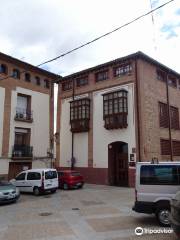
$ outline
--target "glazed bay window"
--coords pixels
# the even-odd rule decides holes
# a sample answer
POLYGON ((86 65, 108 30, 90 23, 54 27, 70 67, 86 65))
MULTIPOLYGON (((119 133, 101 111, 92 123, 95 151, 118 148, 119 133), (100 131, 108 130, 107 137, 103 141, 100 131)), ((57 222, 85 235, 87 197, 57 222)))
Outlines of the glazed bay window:
POLYGON ((119 91, 106 94, 103 95, 103 112, 104 126, 106 129, 110 129, 125 128, 129 125, 127 124, 128 108, 128 98, 127 94, 128 94, 126 90, 121 90, 119 91))
POLYGON ((82 98, 84 99, 73 100, 75 101, 70 102, 70 117, 71 131, 74 133, 82 132, 86 132, 89 131, 90 110, 90 99, 86 98, 82 98))
POLYGON ((132 71, 132 66, 129 62, 129 64, 123 64, 119 66, 114 68, 114 77, 119 77, 123 75, 130 74, 132 71))

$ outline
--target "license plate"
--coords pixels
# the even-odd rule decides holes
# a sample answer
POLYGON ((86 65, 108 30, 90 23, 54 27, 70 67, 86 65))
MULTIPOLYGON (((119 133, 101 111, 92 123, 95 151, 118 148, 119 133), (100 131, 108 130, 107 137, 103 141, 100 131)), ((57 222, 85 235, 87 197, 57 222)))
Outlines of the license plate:
POLYGON ((81 183, 78 183, 75 185, 80 186, 81 186, 81 183))

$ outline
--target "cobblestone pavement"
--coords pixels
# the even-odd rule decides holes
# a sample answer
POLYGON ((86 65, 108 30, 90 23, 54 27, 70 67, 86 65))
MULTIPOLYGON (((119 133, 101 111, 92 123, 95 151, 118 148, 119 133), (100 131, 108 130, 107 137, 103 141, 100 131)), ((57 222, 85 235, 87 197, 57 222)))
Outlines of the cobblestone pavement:
POLYGON ((58 190, 57 193, 36 197, 30 194, 22 194, 20 200, 15 204, 0 206, 0 240, 84 240, 138 240, 154 240, 158 239, 169 240, 175 240, 176 238, 173 233, 165 234, 144 234, 141 236, 136 236, 134 232, 135 228, 138 227, 154 229, 160 229, 154 217, 150 215, 139 214, 135 213, 131 210, 134 200, 134 190, 129 188, 123 188, 106 186, 86 185, 83 189, 66 191, 58 190))

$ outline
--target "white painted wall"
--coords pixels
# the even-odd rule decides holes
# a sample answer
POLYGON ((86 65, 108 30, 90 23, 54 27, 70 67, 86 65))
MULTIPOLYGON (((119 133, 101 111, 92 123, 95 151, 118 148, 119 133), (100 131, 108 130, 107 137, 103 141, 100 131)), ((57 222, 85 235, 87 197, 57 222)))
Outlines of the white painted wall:
POLYGON ((50 168, 51 166, 51 161, 48 159, 44 159, 40 160, 34 160, 32 163, 32 168, 50 168))
POLYGON ((4 112, 4 105, 5 93, 5 89, 1 87, 0 88, 0 158, 2 155, 2 148, 3 132, 3 128, 4 112))
POLYGON ((129 85, 125 85, 107 89, 105 90, 98 91, 93 93, 93 161, 94 167, 99 168, 108 168, 108 144, 109 144, 116 141, 120 141, 127 142, 128 144, 128 154, 132 153, 132 148, 136 147, 135 140, 135 131, 134 108, 134 89, 133 84, 127 84, 129 85), (103 112, 103 98, 102 94, 113 91, 117 90, 121 90, 119 89, 126 89, 128 92, 128 127, 124 129, 122 129, 106 130, 104 127, 103 112))
POLYGON ((10 158, 12 151, 12 147, 14 144, 14 131, 15 127, 27 128, 31 128, 31 138, 30 143, 32 147, 33 145, 33 155, 36 157, 43 157, 47 156, 47 150, 49 147, 49 120, 50 122, 49 115, 49 95, 18 87, 16 91, 12 91, 11 108, 11 117, 10 134, 9 155, 10 158), (29 95, 31 96, 31 109, 33 112, 33 121, 32 123, 28 123, 17 121, 14 120, 15 113, 16 109, 17 99, 17 94, 19 93, 29 95))
POLYGON ((9 165, 9 161, 11 160, 7 159, 0 159, 0 175, 3 174, 8 174, 9 165))
MULTIPOLYGON (((93 163, 95 168, 108 168, 108 145, 113 142, 118 141, 128 142, 128 150, 129 156, 132 152, 132 148, 136 148, 135 137, 135 130, 134 107, 134 88, 133 84, 127 84, 127 85, 115 87, 99 91, 93 92, 93 103, 91 103, 91 107, 93 107, 93 163), (112 91, 119 90, 121 89, 126 89, 128 92, 128 127, 124 129, 107 130, 104 128, 103 111, 103 98, 102 94, 112 91)), ((70 166, 71 152, 71 143, 70 118, 70 104, 69 102, 73 99, 66 99, 62 101, 61 123, 60 138, 60 166, 65 167, 70 166)), ((74 139, 74 155, 77 162, 76 167, 88 167, 88 133, 76 133, 74 139)), ((82 96, 77 97, 81 98, 82 96)))
MULTIPOLYGON (((72 135, 70 129, 70 104, 69 102, 73 99, 64 99, 66 100, 62 100, 61 123, 60 136, 60 166, 65 167, 70 167, 71 165, 71 149, 72 135)), ((76 160, 76 166, 79 167, 87 167, 88 165, 88 133, 86 132, 84 133, 75 133, 74 136, 74 156, 76 160)), ((83 97, 87 97, 87 95, 84 95, 77 98, 83 97)))

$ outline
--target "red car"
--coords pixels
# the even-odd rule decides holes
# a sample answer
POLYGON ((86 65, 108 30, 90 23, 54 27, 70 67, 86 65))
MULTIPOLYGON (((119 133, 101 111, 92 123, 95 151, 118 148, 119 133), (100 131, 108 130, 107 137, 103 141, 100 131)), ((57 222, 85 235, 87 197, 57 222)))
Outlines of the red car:
POLYGON ((79 172, 71 170, 60 170, 62 171, 58 171, 59 187, 65 189, 65 190, 75 188, 82 188, 84 184, 84 180, 82 175, 79 172))

